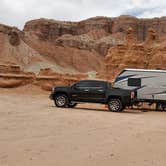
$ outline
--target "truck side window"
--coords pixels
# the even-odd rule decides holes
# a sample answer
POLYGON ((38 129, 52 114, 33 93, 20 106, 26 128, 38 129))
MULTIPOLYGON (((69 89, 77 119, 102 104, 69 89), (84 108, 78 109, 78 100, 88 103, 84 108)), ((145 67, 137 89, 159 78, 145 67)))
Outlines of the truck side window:
POLYGON ((75 87, 80 88, 87 88, 89 85, 89 83, 84 81, 81 81, 75 85, 77 86, 75 87))
POLYGON ((128 78, 128 86, 141 87, 141 78, 128 78))
POLYGON ((79 88, 85 88, 98 89, 102 89, 106 87, 106 83, 105 82, 93 81, 80 81, 79 84, 78 82, 76 86, 79 88))
POLYGON ((98 81, 94 82, 91 82, 90 88, 99 89, 104 89, 106 85, 106 84, 102 82, 96 82, 98 81))

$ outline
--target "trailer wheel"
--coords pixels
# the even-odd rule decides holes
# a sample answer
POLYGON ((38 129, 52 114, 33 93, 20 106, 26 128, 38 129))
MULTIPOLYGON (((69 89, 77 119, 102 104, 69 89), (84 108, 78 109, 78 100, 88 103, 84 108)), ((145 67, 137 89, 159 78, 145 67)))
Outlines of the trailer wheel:
POLYGON ((160 103, 156 103, 156 111, 165 111, 165 107, 166 108, 164 104, 160 103))
POLYGON ((115 112, 119 112, 123 111, 124 108, 122 103, 120 99, 116 98, 111 98, 113 99, 110 99, 108 103, 108 107, 109 111, 115 112))

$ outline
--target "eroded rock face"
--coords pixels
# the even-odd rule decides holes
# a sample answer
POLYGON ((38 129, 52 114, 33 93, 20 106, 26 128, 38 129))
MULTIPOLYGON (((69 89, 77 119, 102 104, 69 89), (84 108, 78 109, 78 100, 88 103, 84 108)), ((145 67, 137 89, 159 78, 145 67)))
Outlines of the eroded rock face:
POLYGON ((116 76, 119 72, 125 68, 132 68, 153 69, 166 69, 166 42, 162 42, 157 38, 157 34, 153 28, 149 28, 148 34, 146 39, 145 42, 140 43, 132 41, 130 41, 130 38, 131 30, 128 31, 130 32, 126 34, 126 38, 128 39, 124 44, 113 46, 115 47, 110 48, 107 55, 105 59, 105 65, 106 63, 105 70, 106 75, 107 73, 107 78, 110 74, 110 79, 111 79, 116 76))
POLYGON ((148 44, 152 44, 153 41, 154 43, 157 39, 157 35, 156 31, 152 28, 149 28, 148 31, 147 37, 145 41, 147 45, 148 44))
POLYGON ((126 42, 129 44, 133 44, 137 42, 137 38, 136 34, 133 29, 134 28, 129 27, 126 31, 126 42))
POLYGON ((9 73, 18 74, 22 73, 20 66, 12 64, 8 65, 10 64, 6 65, 8 64, 0 64, 0 73, 9 73))
POLYGON ((98 17, 94 18, 79 22, 64 22, 44 19, 34 20, 26 23, 24 30, 25 34, 32 34, 34 35, 40 40, 48 42, 52 42, 56 44, 58 46, 67 47, 71 47, 84 50, 90 50, 88 51, 94 50, 102 55, 106 55, 106 49, 103 49, 103 47, 108 48, 107 44, 101 48, 101 45, 103 45, 103 40, 101 43, 97 42, 98 40, 111 34, 111 30, 110 28, 112 21, 111 19, 103 17, 98 17))
POLYGON ((34 32, 40 37, 42 37, 42 39, 46 37, 46 39, 52 39, 54 40, 55 38, 65 34, 78 35, 85 34, 91 31, 96 30, 102 29, 106 32, 111 32, 110 30, 110 26, 112 23, 112 19, 105 17, 94 17, 96 18, 91 18, 83 21, 77 22, 68 22, 52 20, 47 19, 43 19, 33 20, 26 23, 24 29, 25 33, 27 31, 34 32))
POLYGON ((11 45, 16 46, 18 46, 20 43, 21 42, 20 39, 18 32, 14 30, 13 30, 9 33, 10 39, 9 40, 11 45))
POLYGON ((36 84, 42 88, 43 90, 47 90, 48 91, 52 90, 52 87, 59 86, 70 86, 75 83, 83 79, 87 79, 88 77, 88 75, 84 74, 60 74, 55 72, 48 68, 44 69, 41 69, 41 70, 37 76, 36 79, 36 84))
POLYGON ((0 24, 0 33, 5 34, 3 35, 8 35, 9 37, 10 44, 14 46, 18 46, 20 43, 20 37, 22 36, 22 32, 16 27, 12 27, 0 24))
POLYGON ((110 71, 118 71, 124 67, 140 67, 147 68, 164 65, 165 57, 166 22, 166 17, 151 19, 140 19, 129 16, 121 16, 116 18, 102 17, 96 17, 78 22, 68 22, 45 19, 38 19, 27 22, 22 32, 16 28, 3 25, 0 25, 0 58, 2 63, 11 62, 21 66, 25 70, 37 73, 43 68, 51 68, 54 72, 61 73, 86 73, 90 71, 102 72, 105 65, 105 61, 110 71))
POLYGON ((91 18, 83 21, 77 22, 67 22, 51 20, 44 19, 40 19, 27 22, 24 28, 25 33, 35 34, 38 38, 42 40, 54 42, 58 45, 77 48, 82 49, 90 50, 95 49, 99 53, 104 56, 106 55, 106 50, 108 51, 108 49, 104 49, 102 48, 107 48, 118 43, 116 39, 119 38, 123 41, 125 33, 127 32, 129 38, 127 40, 130 38, 130 40, 137 40, 141 42, 145 41, 146 36, 147 37, 149 28, 153 28, 158 34, 160 36, 166 35, 166 17, 161 18, 149 19, 139 19, 134 17, 128 16, 121 16, 116 18, 100 17, 91 18), (107 40, 109 35, 112 40, 107 40), (103 45, 100 50, 100 46, 103 45))

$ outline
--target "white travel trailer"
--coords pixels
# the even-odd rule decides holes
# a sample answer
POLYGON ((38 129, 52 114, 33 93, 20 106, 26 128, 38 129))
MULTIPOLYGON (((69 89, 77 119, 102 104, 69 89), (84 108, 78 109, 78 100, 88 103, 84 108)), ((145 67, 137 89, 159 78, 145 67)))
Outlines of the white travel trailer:
POLYGON ((135 69, 124 69, 117 77, 114 82, 114 87, 119 87, 117 88, 136 90, 137 92, 137 102, 147 102, 151 104, 156 103, 156 110, 165 110, 166 106, 166 70, 155 70, 135 69))

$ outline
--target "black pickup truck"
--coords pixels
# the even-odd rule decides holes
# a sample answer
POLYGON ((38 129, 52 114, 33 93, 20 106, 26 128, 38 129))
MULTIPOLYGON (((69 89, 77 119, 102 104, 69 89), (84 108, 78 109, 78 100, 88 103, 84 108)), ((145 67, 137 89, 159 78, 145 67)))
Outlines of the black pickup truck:
POLYGON ((78 103, 82 102, 95 103, 107 104, 108 105, 108 109, 113 112, 119 112, 123 110, 126 106, 131 106, 135 99, 136 95, 137 94, 133 91, 116 88, 112 87, 111 83, 105 81, 95 80, 83 80, 71 86, 65 87, 56 87, 52 89, 52 93, 50 95, 50 99, 54 100, 56 106, 59 107, 75 107, 78 103))

